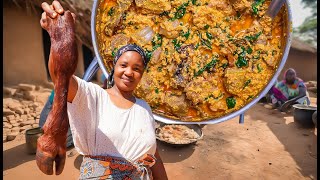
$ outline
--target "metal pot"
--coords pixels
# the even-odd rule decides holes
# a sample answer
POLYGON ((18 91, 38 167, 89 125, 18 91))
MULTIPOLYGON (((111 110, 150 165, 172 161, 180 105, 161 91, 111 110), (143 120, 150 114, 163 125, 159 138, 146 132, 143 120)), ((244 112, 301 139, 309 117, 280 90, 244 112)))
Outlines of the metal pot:
POLYGON ((294 106, 293 104, 294 111, 293 109, 294 122, 296 122, 305 127, 314 127, 315 123, 314 125, 313 118, 313 114, 316 112, 317 108, 312 106, 303 105, 299 104, 295 104, 294 106))
POLYGON ((41 127, 36 127, 38 128, 28 129, 25 134, 26 141, 27 153, 31 154, 35 154, 37 149, 37 141, 39 137, 43 134, 43 129, 42 131, 41 127))
MULTIPOLYGON (((252 106, 258 102, 261 98, 265 96, 271 87, 273 86, 285 64, 289 51, 291 43, 292 35, 292 20, 291 9, 290 5, 289 0, 286 0, 285 5, 286 10, 287 14, 286 13, 287 33, 286 31, 287 36, 285 40, 285 46, 283 51, 283 55, 280 63, 277 69, 272 78, 261 93, 257 97, 240 109, 236 111, 219 118, 212 119, 200 122, 184 122, 175 120, 162 116, 153 113, 155 119, 164 123, 171 124, 214 124, 222 122, 233 118, 240 115, 240 123, 243 122, 243 117, 244 117, 243 113, 249 109, 252 106)), ((99 0, 94 0, 91 17, 91 30, 92 42, 94 50, 96 56, 89 67, 84 76, 84 79, 88 81, 98 69, 100 66, 100 68, 107 79, 109 75, 104 64, 99 52, 98 47, 97 35, 95 30, 96 24, 96 16, 97 10, 99 6, 99 0)))

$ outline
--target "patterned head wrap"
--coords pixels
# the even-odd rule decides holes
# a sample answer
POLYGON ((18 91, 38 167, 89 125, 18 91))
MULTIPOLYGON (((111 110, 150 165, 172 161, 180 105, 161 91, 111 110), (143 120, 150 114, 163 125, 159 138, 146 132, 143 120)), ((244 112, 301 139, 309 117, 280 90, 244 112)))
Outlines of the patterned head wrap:
MULTIPOLYGON (((129 44, 124 46, 123 46, 119 49, 118 50, 113 61, 113 66, 115 66, 117 62, 121 55, 128 51, 134 51, 140 54, 142 58, 143 64, 144 62, 144 67, 146 67, 149 61, 143 49, 139 46, 135 44, 129 44)), ((113 67, 108 78, 107 85, 108 88, 112 87, 114 84, 114 67, 113 67)))

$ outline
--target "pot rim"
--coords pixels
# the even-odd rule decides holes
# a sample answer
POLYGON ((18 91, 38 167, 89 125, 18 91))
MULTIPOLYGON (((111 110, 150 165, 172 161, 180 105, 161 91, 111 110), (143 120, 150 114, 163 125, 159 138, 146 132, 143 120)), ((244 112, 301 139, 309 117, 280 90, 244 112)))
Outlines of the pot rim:
POLYGON ((291 105, 295 108, 293 109, 307 110, 313 111, 317 111, 317 107, 313 106, 309 106, 300 104, 293 104, 295 105, 291 105))

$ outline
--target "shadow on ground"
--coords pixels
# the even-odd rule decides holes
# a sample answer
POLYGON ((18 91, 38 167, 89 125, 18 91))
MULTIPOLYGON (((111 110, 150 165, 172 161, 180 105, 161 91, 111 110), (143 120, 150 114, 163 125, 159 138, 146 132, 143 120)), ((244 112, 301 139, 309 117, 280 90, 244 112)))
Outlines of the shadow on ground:
POLYGON ((195 145, 193 144, 182 146, 176 146, 172 145, 159 141, 157 141, 157 147, 162 160, 165 163, 173 163, 182 161, 186 159, 191 156, 195 149, 195 145))
POLYGON ((291 113, 288 114, 282 113, 277 110, 268 109, 264 108, 262 104, 256 104, 257 108, 254 109, 254 111, 259 111, 259 113, 249 113, 253 110, 249 108, 247 115, 251 117, 251 119, 264 121, 268 126, 272 132, 284 146, 286 151, 288 152, 295 161, 301 174, 306 177, 310 177, 317 178, 317 161, 315 157, 310 155, 311 148, 313 139, 316 138, 314 131, 315 128, 307 128, 302 126, 295 122, 291 122, 286 125, 286 118, 293 118, 291 113), (285 126, 284 130, 280 131, 278 126, 285 126), (298 146, 304 146, 304 148, 295 148, 298 146), (269 116, 271 118, 264 118, 269 116))
POLYGON ((22 164, 30 161, 35 160, 35 154, 28 154, 26 144, 21 144, 10 149, 3 151, 3 171, 13 168, 14 168, 22 164), (21 158, 16 158, 19 157, 21 158), (29 155, 26 155, 27 154, 29 155))

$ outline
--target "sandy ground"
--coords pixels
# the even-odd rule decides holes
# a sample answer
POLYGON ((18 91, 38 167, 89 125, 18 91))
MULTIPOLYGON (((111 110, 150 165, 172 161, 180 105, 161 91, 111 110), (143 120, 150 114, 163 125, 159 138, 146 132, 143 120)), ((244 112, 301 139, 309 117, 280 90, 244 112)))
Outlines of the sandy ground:
MULTIPOLYGON (((288 179, 292 180, 311 179, 317 179, 317 161, 316 157, 310 155, 310 151, 315 147, 312 143, 316 137, 314 128, 308 129, 301 127, 293 121, 292 115, 280 113, 279 111, 264 108, 262 104, 257 104, 245 113, 245 120, 244 124, 238 124, 238 117, 222 123, 211 125, 207 125, 203 128, 204 136, 202 140, 198 141, 196 145, 191 145, 184 147, 172 147, 159 142, 158 147, 166 169, 169 179, 176 180, 232 179, 236 180, 249 179, 288 179)), ((27 155, 24 136, 19 136, 13 141, 4 143, 3 156, 3 176, 5 180, 28 179, 77 179, 79 174, 79 169, 82 159, 80 155, 75 152, 74 148, 69 149, 67 153, 67 158, 64 170, 62 174, 58 176, 49 176, 45 175, 37 168, 34 155, 27 155)), ((315 102, 315 98, 313 98, 313 103, 315 102)))

